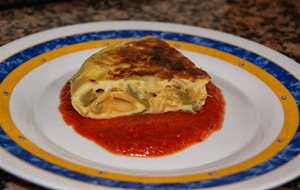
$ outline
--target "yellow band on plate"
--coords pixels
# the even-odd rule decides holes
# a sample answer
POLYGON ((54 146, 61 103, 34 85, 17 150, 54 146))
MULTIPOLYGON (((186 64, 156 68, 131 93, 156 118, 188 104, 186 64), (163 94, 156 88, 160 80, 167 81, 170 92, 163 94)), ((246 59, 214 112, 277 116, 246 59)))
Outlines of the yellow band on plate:
POLYGON ((215 178, 232 174, 248 169, 268 160, 274 156, 286 146, 293 137, 297 129, 299 119, 299 115, 296 103, 293 97, 287 89, 276 79, 270 74, 250 62, 230 54, 215 49, 188 43, 173 41, 168 41, 170 45, 186 50, 208 55, 220 59, 244 69, 257 77, 270 87, 277 96, 281 103, 284 113, 284 121, 282 129, 278 137, 264 150, 260 153, 249 159, 240 163, 221 169, 213 171, 213 176, 210 172, 202 173, 198 173, 190 175, 172 176, 138 176, 102 171, 97 170, 67 161, 49 153, 37 146, 28 139, 24 138, 23 134, 17 129, 10 115, 9 108, 10 95, 17 84, 24 76, 37 67, 53 59, 75 52, 94 48, 98 48, 124 40, 125 39, 112 39, 110 40, 103 40, 81 43, 60 48, 40 55, 31 59, 18 67, 14 70, 5 78, 0 86, 1 93, 6 95, 0 96, 0 114, 1 116, 0 121, 3 129, 17 144, 34 155, 49 162, 67 169, 94 176, 118 180, 138 182, 169 183, 167 182, 185 182, 215 178))

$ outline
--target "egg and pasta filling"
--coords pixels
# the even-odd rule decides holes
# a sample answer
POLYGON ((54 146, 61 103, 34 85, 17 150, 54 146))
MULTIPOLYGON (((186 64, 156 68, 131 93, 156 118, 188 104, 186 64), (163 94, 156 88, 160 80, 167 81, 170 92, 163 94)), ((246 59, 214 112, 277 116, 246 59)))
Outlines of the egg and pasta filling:
POLYGON ((204 104, 207 95, 205 86, 206 82, 201 80, 194 82, 193 83, 187 80, 175 78, 169 81, 167 80, 159 80, 154 77, 146 77, 143 79, 135 79, 125 80, 123 79, 115 81, 104 81, 96 83, 92 85, 87 84, 81 87, 80 91, 79 91, 73 95, 73 100, 80 100, 75 102, 74 103, 78 112, 87 117, 94 118, 107 118, 127 115, 147 113, 160 113, 179 110, 191 112, 197 111, 204 104))

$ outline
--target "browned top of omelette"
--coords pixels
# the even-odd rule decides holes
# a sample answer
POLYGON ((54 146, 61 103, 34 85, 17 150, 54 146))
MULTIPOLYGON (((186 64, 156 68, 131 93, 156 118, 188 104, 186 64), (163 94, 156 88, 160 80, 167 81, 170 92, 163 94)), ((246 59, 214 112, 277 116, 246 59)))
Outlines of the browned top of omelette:
MULTIPOLYGON (((206 72, 201 69, 196 67, 191 61, 174 48, 170 46, 165 42, 159 39, 152 37, 147 37, 139 40, 126 42, 120 46, 110 48, 106 51, 102 52, 102 57, 108 57, 113 60, 114 64, 114 69, 110 71, 109 76, 110 79, 130 78, 136 76, 155 76, 164 79, 171 79, 175 76, 182 78, 191 80, 207 78, 210 79, 210 76, 206 72), (125 68, 124 65, 129 65, 125 68)), ((95 59, 95 64, 103 64, 100 59, 95 59)))

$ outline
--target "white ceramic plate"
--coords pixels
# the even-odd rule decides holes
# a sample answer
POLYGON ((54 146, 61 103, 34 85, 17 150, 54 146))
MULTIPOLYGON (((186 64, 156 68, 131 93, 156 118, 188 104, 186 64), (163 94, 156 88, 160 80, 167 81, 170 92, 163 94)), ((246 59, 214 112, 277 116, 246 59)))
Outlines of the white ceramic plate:
POLYGON ((300 67, 297 63, 270 49, 242 38, 210 30, 188 26, 164 23, 122 21, 124 22, 104 22, 75 25, 42 32, 17 40, 0 48, 1 54, 0 74, 1 86, 0 150, 1 156, 0 167, 21 177, 47 187, 58 189, 96 189, 100 188, 174 189, 200 188, 219 189, 263 189, 273 187, 296 177, 300 174, 300 162, 299 158, 300 146, 299 112, 300 100, 300 67), (123 39, 140 37, 152 35, 168 41, 173 46, 177 48, 200 67, 209 72, 214 82, 223 92, 226 103, 226 110, 223 128, 204 141, 172 155, 156 158, 133 158, 111 154, 99 146, 75 133, 71 127, 65 124, 58 110, 59 94, 62 87, 88 56, 107 45, 123 39))

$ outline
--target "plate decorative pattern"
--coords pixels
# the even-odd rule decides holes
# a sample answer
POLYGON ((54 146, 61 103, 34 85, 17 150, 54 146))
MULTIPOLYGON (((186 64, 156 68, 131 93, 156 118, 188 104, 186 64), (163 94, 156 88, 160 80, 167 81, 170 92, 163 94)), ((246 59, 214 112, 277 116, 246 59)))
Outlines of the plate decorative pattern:
MULTIPOLYGON (((278 65, 263 57, 247 50, 230 44, 202 37, 180 33, 143 30, 115 30, 113 31, 103 31, 86 33, 63 37, 51 40, 34 46, 12 55, 0 63, 0 80, 1 82, 15 69, 27 61, 41 54, 63 47, 84 42, 99 40, 123 38, 135 38, 150 35, 166 40, 171 40, 180 42, 184 42, 211 48, 233 55, 252 63, 270 74, 283 84, 293 97, 297 105, 297 114, 300 109, 300 83, 298 79, 278 65)), ((272 171, 285 164, 297 156, 300 151, 300 128, 298 119, 297 130, 290 142, 276 155, 264 162, 244 171, 221 177, 216 177, 211 179, 192 181, 181 183, 163 183, 141 182, 133 182, 110 179, 101 176, 97 177, 74 171, 59 166, 40 158, 24 149, 8 135, 4 129, 0 127, 0 146, 10 153, 30 164, 40 168, 65 177, 89 183, 107 186, 126 188, 149 189, 159 189, 176 188, 181 189, 211 187, 237 182, 249 179, 272 171)), ((2 96, 9 96, 9 94, 1 89, 2 96)), ((275 141, 279 142, 286 140, 279 138, 275 141)), ((286 97, 282 95, 281 99, 284 100, 286 97)), ((299 113, 297 118, 299 119, 299 113)))

